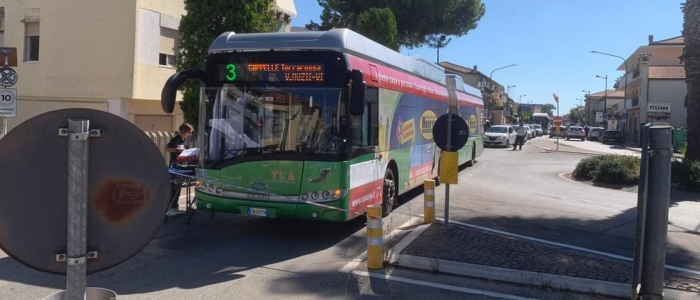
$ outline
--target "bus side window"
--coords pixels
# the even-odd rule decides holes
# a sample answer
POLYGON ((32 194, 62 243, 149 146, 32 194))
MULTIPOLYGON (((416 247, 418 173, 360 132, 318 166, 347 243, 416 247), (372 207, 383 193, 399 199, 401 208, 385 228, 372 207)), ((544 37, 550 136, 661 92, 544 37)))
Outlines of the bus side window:
POLYGON ((364 114, 359 116, 352 116, 352 156, 356 157, 363 154, 374 153, 377 145, 378 145, 378 130, 379 126, 378 121, 378 88, 368 87, 366 93, 364 114))

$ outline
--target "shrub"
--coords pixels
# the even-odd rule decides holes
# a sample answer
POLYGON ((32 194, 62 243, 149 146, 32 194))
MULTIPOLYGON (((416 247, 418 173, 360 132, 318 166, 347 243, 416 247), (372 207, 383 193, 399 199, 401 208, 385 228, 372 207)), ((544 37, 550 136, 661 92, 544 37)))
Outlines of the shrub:
POLYGON ((700 161, 686 161, 680 162, 674 161, 672 164, 672 182, 677 183, 681 189, 693 191, 700 191, 700 161))
POLYGON ((639 177, 640 159, 632 156, 618 155, 601 155, 583 159, 577 164, 576 168, 572 174, 573 178, 584 180, 592 180, 598 183, 617 183, 621 184, 636 183, 639 177))
POLYGON ((621 156, 614 159, 603 160, 600 164, 593 180, 595 182, 604 183, 625 184, 638 182, 639 178, 639 160, 634 160, 636 157, 628 156, 621 156))
POLYGON ((595 157, 590 157, 582 159, 577 165, 575 169, 572 174, 573 178, 581 180, 589 180, 593 179, 595 170, 598 168, 600 161, 599 156, 593 156, 595 157))

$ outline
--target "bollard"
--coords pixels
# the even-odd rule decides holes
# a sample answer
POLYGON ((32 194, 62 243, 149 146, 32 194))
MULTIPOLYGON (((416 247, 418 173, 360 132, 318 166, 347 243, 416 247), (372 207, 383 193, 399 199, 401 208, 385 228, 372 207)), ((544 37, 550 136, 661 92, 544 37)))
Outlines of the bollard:
POLYGON ((648 136, 648 144, 649 148, 648 157, 647 205, 645 222, 644 241, 642 254, 641 287, 639 295, 640 299, 663 299, 666 250, 668 227, 668 219, 670 200, 672 152, 671 126, 650 126, 648 136))
POLYGON ((430 224, 434 223, 435 217, 435 181, 426 179, 424 182, 424 224, 430 224))
POLYGON ((370 205, 367 209, 367 265, 369 270, 377 270, 383 268, 383 245, 382 210, 381 205, 370 205))

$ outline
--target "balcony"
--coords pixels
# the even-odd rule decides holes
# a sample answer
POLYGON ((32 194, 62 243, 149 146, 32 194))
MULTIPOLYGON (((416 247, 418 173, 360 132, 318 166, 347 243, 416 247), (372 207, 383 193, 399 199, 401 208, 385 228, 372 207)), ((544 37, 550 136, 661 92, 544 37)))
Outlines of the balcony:
POLYGON ((631 107, 638 107, 639 105, 639 97, 635 97, 631 99, 632 104, 631 107))

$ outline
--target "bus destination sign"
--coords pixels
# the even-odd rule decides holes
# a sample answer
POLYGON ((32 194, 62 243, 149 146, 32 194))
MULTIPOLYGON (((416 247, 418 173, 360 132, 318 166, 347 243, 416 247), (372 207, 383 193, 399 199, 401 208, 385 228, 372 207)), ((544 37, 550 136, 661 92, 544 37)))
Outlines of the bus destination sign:
POLYGON ((226 78, 228 81, 245 80, 247 73, 258 78, 260 73, 274 74, 277 80, 287 82, 324 82, 324 65, 319 63, 288 64, 280 63, 251 63, 249 64, 228 64, 226 67, 227 73, 226 78))

